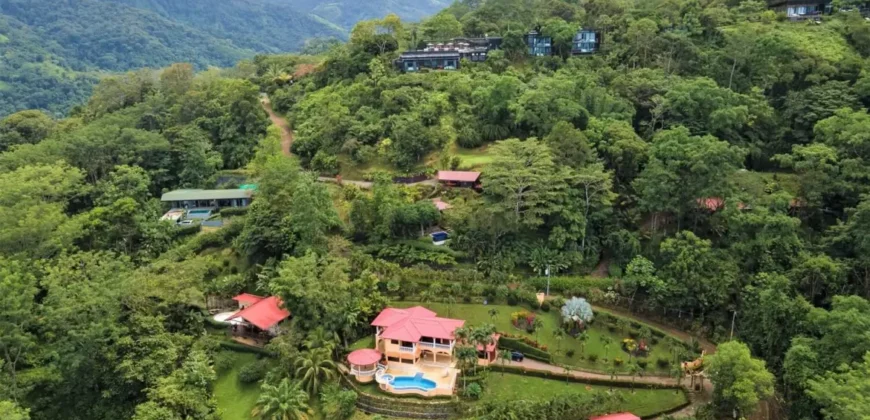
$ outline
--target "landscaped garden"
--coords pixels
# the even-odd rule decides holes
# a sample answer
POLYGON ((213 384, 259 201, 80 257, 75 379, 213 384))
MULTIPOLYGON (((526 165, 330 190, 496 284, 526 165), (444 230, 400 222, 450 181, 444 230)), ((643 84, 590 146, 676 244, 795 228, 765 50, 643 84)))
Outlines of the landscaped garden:
MULTIPOLYGON (((449 304, 438 302, 427 303, 411 302, 393 302, 394 307, 424 306, 446 317, 464 319, 467 325, 495 324, 497 331, 509 340, 531 343, 537 342, 540 349, 550 354, 552 364, 562 364, 589 371, 608 372, 611 366, 615 366, 618 372, 627 372, 629 359, 636 360, 645 372, 654 372, 667 375, 674 364, 675 352, 685 352, 684 344, 660 331, 640 325, 634 321, 619 317, 602 310, 597 310, 593 320, 577 338, 563 330, 560 309, 554 307, 547 311, 533 311, 520 306, 468 304, 459 303, 449 304), (524 311, 534 316, 538 327, 531 333, 524 324, 515 325, 511 317, 524 311), (634 341, 635 353, 642 342, 648 346, 648 352, 642 357, 630 356, 625 349, 627 339, 634 341), (650 337, 642 337, 645 329, 650 337)), ((682 356, 688 360, 689 356, 682 356)))
MULTIPOLYGON (((529 400, 538 401, 550 399, 563 394, 584 393, 599 391, 610 391, 611 387, 596 385, 588 385, 581 383, 569 383, 556 379, 547 379, 516 374, 491 372, 487 377, 481 401, 508 401, 529 400)), ((619 411, 627 411, 641 417, 659 413, 672 409, 686 403, 687 399, 685 392, 668 389, 643 389, 613 388, 613 392, 618 394, 622 400, 619 406, 619 411)))

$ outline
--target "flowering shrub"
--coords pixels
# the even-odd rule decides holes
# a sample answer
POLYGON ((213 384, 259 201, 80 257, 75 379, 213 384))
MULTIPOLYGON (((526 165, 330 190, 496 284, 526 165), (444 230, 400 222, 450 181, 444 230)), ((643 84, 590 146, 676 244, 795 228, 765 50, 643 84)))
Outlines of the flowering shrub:
POLYGON ((613 361, 614 366, 620 366, 624 364, 624 360, 620 358, 616 357, 618 358, 614 358, 613 361))
POLYGON ((526 329, 530 328, 535 318, 535 314, 528 311, 523 310, 521 311, 513 312, 511 315, 511 321, 514 326, 521 329, 526 329))

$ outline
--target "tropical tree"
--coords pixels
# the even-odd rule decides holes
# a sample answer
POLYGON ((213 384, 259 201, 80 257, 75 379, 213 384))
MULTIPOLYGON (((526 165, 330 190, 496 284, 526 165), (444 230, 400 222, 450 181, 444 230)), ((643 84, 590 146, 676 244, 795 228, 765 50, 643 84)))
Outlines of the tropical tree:
POLYGON ((614 342, 612 337, 605 335, 601 335, 600 337, 600 341, 605 352, 605 359, 609 359, 609 349, 610 347, 613 343, 614 342))
POLYGON ((576 338, 578 341, 580 349, 581 355, 585 355, 585 348, 589 337, 588 332, 584 331, 579 334, 578 334, 576 338))
POLYGON ((488 311, 489 317, 494 324, 499 314, 499 310, 495 308, 490 308, 488 311))
POLYGON ((457 348, 456 352, 456 356, 462 368, 463 372, 463 391, 466 387, 466 375, 464 371, 470 368, 476 367, 478 357, 477 350, 473 347, 465 345, 457 348))
POLYGON ((642 371, 641 367, 637 363, 636 361, 632 361, 628 363, 627 368, 628 373, 631 375, 632 379, 631 388, 633 393, 635 392, 634 387, 635 382, 636 378, 642 371))
POLYGON ((585 327, 590 322, 591 322, 594 316, 591 305, 583 298, 572 297, 561 307, 562 322, 566 325, 577 325, 581 323, 585 327))
MULTIPOLYGON (((680 364, 674 364, 671 368, 669 373, 672 378, 676 379, 678 388, 680 387, 685 374, 680 364)), ((680 392, 677 388, 674 392, 680 392)))
POLYGON ((295 376, 300 381, 302 386, 310 395, 317 395, 324 383, 334 377, 336 373, 336 366, 330 357, 330 350, 321 348, 311 350, 301 353, 295 364, 296 368, 295 376))
POLYGON ((445 302, 447 306, 447 316, 450 317, 451 315, 451 311, 453 306, 457 301, 456 297, 452 294, 448 294, 445 298, 445 302))
POLYGON ((531 326, 535 333, 535 338, 536 342, 538 341, 538 337, 539 331, 543 328, 544 324, 543 322, 540 318, 536 316, 533 320, 531 326))
POLYGON ((308 394, 300 388, 300 383, 291 381, 285 378, 276 386, 264 382, 261 388, 261 393, 252 412, 252 417, 264 420, 306 420, 310 418, 312 412, 308 404, 308 394))
MULTIPOLYGON (((510 350, 504 349, 505 350, 500 350, 498 354, 499 359, 502 361, 502 364, 510 364, 512 360, 512 354, 510 350)), ((502 371, 502 375, 504 375, 505 371, 503 369, 502 371)))
POLYGON ((774 391, 774 377, 766 368, 764 361, 752 358, 749 348, 744 344, 738 341, 731 341, 718 346, 716 353, 710 356, 705 362, 705 368, 714 386, 714 404, 723 412, 731 412, 735 410, 742 416, 751 414, 756 408, 759 401, 772 395, 774 391))
POLYGON ((565 332, 561 328, 557 327, 552 332, 553 336, 557 341, 557 351, 561 352, 561 344, 565 336, 565 332))

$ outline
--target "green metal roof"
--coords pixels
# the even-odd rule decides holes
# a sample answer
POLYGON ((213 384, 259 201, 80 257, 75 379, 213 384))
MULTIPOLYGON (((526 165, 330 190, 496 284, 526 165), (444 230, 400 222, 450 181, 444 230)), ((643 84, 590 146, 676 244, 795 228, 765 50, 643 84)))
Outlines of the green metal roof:
POLYGON ((177 201, 200 200, 210 200, 239 199, 250 198, 252 194, 251 190, 232 189, 216 190, 190 189, 178 190, 168 192, 162 195, 161 201, 177 201))

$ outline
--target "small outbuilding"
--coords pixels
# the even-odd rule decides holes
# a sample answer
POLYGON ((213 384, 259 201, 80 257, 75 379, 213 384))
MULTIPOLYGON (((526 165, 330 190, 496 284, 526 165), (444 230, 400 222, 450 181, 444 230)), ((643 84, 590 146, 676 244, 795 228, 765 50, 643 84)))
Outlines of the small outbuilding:
POLYGON ((479 181, 481 176, 481 172, 465 171, 438 171, 437 178, 438 182, 444 185, 454 187, 479 188, 481 183, 479 181))

